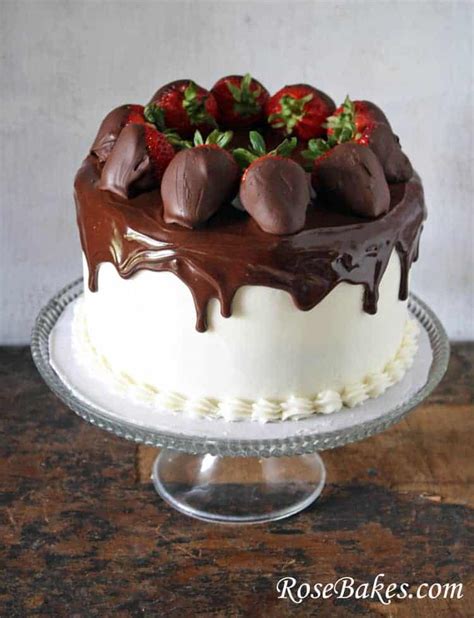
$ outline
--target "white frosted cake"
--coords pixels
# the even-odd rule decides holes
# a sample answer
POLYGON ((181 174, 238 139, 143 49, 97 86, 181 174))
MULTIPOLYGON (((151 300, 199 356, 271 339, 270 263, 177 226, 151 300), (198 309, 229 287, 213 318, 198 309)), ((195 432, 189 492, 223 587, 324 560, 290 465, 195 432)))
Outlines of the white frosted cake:
POLYGON ((102 124, 91 151, 77 175, 75 184, 78 218, 84 257, 85 292, 75 315, 76 353, 92 364, 92 358, 122 385, 142 394, 154 407, 231 420, 277 421, 333 412, 378 396, 401 379, 410 366, 417 349, 415 323, 409 319, 407 307, 409 267, 417 257, 419 238, 425 214, 422 188, 381 110, 371 103, 346 101, 337 110, 329 97, 309 86, 288 86, 271 97, 260 83, 249 77, 228 76, 209 92, 184 79, 161 88, 146 107, 125 105, 111 112, 102 124), (300 120, 288 122, 288 105, 300 120), (275 145, 281 139, 284 143, 268 151, 265 142, 275 145))

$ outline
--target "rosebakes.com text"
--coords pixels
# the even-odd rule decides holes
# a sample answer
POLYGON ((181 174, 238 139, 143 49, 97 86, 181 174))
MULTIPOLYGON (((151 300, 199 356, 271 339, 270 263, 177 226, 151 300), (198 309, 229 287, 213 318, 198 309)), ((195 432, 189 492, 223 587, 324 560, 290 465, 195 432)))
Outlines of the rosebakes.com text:
POLYGON ((424 583, 414 586, 408 583, 386 583, 385 574, 379 573, 372 582, 358 582, 352 577, 342 577, 332 583, 309 583, 305 581, 299 581, 295 578, 290 576, 281 578, 276 585, 276 589, 279 599, 286 599, 296 604, 321 599, 367 599, 386 605, 390 605, 392 601, 398 601, 408 599, 463 599, 463 583, 424 583))

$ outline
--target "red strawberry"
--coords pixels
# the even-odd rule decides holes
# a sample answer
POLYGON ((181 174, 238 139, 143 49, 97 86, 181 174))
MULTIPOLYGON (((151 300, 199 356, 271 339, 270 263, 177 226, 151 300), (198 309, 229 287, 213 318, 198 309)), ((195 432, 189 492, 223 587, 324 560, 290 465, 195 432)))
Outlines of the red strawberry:
POLYGON ((160 182, 166 168, 176 153, 164 134, 160 133, 153 125, 130 123, 122 130, 114 148, 107 160, 102 171, 99 188, 103 190, 107 190, 120 196, 126 198, 137 192, 149 190, 157 186, 160 182))
POLYGON ((255 131, 251 131, 249 135, 252 147, 248 150, 240 148, 233 151, 236 159, 243 167, 247 166, 242 177, 239 195, 241 203, 245 209, 255 220, 260 228, 265 232, 279 235, 296 233, 304 227, 307 207, 310 201, 309 183, 303 168, 297 163, 288 157, 296 146, 296 138, 286 140, 274 150, 267 152, 265 143, 261 135, 255 131))
POLYGON ((129 123, 145 123, 144 112, 144 107, 136 104, 127 104, 118 107, 111 111, 102 121, 95 139, 91 147, 91 153, 95 154, 101 162, 105 162, 113 148, 122 129, 129 123))
POLYGON ((324 93, 308 85, 299 84, 284 87, 268 99, 265 106, 265 114, 270 125, 281 130, 287 135, 295 135, 304 141, 325 135, 324 123, 327 117, 332 114, 335 109, 335 105, 331 98, 324 93))
POLYGON ((313 140, 308 143, 309 151, 307 151, 308 158, 313 158, 322 150, 326 150, 339 143, 353 142, 363 145, 369 146, 376 155, 381 163, 388 182, 405 182, 411 177, 413 172, 410 162, 401 149, 398 138, 393 132, 383 112, 375 105, 366 101, 352 102, 348 96, 338 109, 336 113, 327 119, 328 137, 327 141, 321 140, 313 140), (376 117, 381 120, 371 120, 376 117))
POLYGON ((161 186, 161 192, 163 203, 163 217, 166 223, 175 223, 191 229, 200 226, 212 216, 223 204, 232 200, 236 193, 240 174, 238 166, 234 158, 225 148, 232 138, 232 132, 221 133, 213 131, 204 144, 201 134, 197 130, 194 140, 195 145, 184 149, 176 155, 164 174, 161 186))
POLYGON ((249 127, 262 122, 264 115, 263 108, 269 96, 269 94, 262 84, 253 78, 248 73, 244 76, 232 75, 219 79, 211 90, 217 102, 219 110, 219 118, 220 122, 223 126, 232 128, 249 127))
POLYGON ((189 80, 177 80, 162 87, 154 94, 150 101, 163 112, 165 125, 168 129, 173 129, 177 131, 183 136, 190 136, 196 128, 206 132, 217 126, 218 106, 213 94, 189 80))
POLYGON ((160 182, 167 167, 175 155, 175 152, 172 146, 168 141, 165 135, 149 124, 145 124, 145 135, 146 149, 150 158, 153 172, 160 182))
POLYGON ((144 106, 135 104, 129 106, 129 114, 127 119, 126 124, 131 123, 136 123, 140 124, 145 122, 144 115, 144 106))
MULTIPOLYGON (((349 103, 353 106, 349 109, 353 115, 353 120, 357 133, 362 133, 367 126, 375 122, 384 123, 390 127, 389 122, 384 113, 380 108, 370 101, 351 101, 347 96, 345 102, 334 111, 332 118, 340 119, 341 115, 347 114, 349 110, 348 103, 349 103)), ((334 129, 329 125, 327 132, 329 136, 334 133, 334 129)))

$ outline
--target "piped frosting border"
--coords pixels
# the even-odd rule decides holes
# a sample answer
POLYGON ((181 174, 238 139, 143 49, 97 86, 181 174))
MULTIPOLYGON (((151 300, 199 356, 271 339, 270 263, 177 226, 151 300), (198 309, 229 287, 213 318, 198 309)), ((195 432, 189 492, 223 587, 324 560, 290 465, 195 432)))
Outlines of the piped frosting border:
POLYGON ((78 361, 90 371, 102 378, 117 392, 155 408, 184 413, 191 416, 232 421, 254 421, 262 423, 306 418, 314 414, 328 414, 339 411, 344 407, 353 408, 371 398, 380 397, 388 388, 401 380, 412 364, 418 348, 419 327, 414 319, 407 319, 399 348, 393 358, 387 363, 382 371, 370 373, 364 380, 346 385, 341 391, 327 390, 320 392, 312 398, 292 396, 283 401, 274 401, 263 399, 252 401, 235 398, 220 400, 202 397, 198 398, 190 398, 175 392, 161 391, 153 386, 143 383, 138 383, 125 373, 115 371, 105 357, 98 352, 89 338, 83 305, 82 296, 76 303, 73 322, 73 351, 78 361))

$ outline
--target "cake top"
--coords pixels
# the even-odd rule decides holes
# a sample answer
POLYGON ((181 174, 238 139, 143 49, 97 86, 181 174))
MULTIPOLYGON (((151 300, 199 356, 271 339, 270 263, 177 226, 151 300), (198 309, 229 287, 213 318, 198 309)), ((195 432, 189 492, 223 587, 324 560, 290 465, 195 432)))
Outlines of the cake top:
POLYGON ((208 91, 189 80, 177 80, 159 88, 147 105, 123 105, 111 111, 102 123, 90 151, 103 165, 99 187, 122 197, 131 197, 154 188, 160 188, 165 222, 193 229, 204 226, 229 200, 249 214, 264 232, 278 235, 293 234, 304 228, 307 210, 313 198, 335 209, 373 219, 387 212, 390 205, 388 183, 409 181, 414 172, 382 110, 368 101, 351 101, 349 97, 337 108, 329 96, 312 86, 301 84, 286 86, 271 96, 260 82, 247 75, 223 77, 208 91))
POLYGON ((375 314, 377 307, 378 287, 393 249, 398 252, 401 262, 400 299, 408 297, 408 270, 418 254, 419 238, 425 214, 422 186, 381 108, 367 101, 351 101, 348 97, 337 109, 331 98, 309 85, 286 86, 271 96, 261 83, 247 75, 222 78, 208 91, 188 80, 178 80, 159 89, 146 106, 126 104, 114 109, 103 120, 88 156, 76 177, 75 188, 81 242, 89 269, 89 287, 96 290, 98 269, 102 262, 112 262, 121 276, 128 277, 140 269, 170 271, 183 280, 192 293, 197 311, 197 329, 206 330, 206 308, 210 298, 218 298, 223 316, 230 316, 234 293, 243 285, 262 285, 289 291, 299 309, 312 309, 341 281, 360 284, 364 287, 363 310, 375 314))

